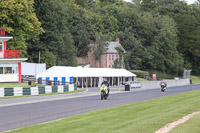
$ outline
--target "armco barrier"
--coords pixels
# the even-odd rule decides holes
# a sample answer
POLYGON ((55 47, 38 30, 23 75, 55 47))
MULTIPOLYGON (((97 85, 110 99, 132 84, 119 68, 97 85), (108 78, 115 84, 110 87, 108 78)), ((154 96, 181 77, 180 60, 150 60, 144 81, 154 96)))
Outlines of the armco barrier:
POLYGON ((54 93, 61 92, 59 93, 66 92, 77 90, 76 84, 69 84, 71 85, 67 85, 61 86, 62 85, 56 86, 50 86, 34 87, 22 87, 6 88, 0 88, 0 97, 9 96, 15 96, 32 95, 36 95, 48 93, 54 93))
MULTIPOLYGON (((190 85, 190 79, 180 79, 178 80, 165 80, 163 81, 167 82, 167 87, 172 87, 179 86, 190 85)), ((160 82, 162 81, 140 81, 141 87, 139 88, 144 89, 153 89, 160 88, 160 82)), ((133 89, 135 88, 130 87, 133 89)))

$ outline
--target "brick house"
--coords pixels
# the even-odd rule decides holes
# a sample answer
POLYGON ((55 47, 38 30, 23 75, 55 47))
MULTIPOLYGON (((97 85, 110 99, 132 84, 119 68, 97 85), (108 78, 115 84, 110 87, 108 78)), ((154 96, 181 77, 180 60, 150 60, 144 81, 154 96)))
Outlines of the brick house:
POLYGON ((95 58, 95 54, 94 56, 93 51, 89 51, 87 55, 88 56, 82 57, 78 57, 76 58, 77 62, 78 67, 79 66, 86 67, 84 66, 95 68, 113 68, 115 67, 114 64, 116 61, 117 59, 119 63, 120 61, 121 66, 119 67, 124 68, 124 59, 123 54, 120 59, 120 55, 119 53, 116 49, 117 47, 121 48, 125 53, 125 51, 121 44, 120 45, 120 41, 119 38, 116 38, 116 41, 114 41, 108 42, 108 45, 105 52, 101 55, 100 60, 96 60, 95 58))

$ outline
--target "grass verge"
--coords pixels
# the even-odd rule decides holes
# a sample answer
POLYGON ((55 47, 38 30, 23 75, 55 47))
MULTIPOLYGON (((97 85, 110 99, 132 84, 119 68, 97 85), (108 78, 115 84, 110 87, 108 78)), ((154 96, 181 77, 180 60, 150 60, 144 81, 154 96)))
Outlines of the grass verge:
POLYGON ((38 96, 42 96, 55 95, 63 94, 74 93, 82 92, 85 90, 77 90, 75 91, 68 92, 58 93, 51 93, 36 95, 32 95, 18 96, 12 96, 0 97, 0 101, 2 99, 7 99, 18 98, 29 97, 38 96))
POLYGON ((199 123, 200 119, 200 115, 196 115, 198 116, 195 116, 183 124, 180 125, 172 130, 170 133, 200 133, 200 121, 199 123))
POLYGON ((149 81, 147 79, 143 78, 141 78, 137 77, 137 81, 149 81))
MULTIPOLYGON (((31 87, 31 86, 27 84, 29 83, 0 83, 0 87, 2 88, 3 87, 31 87)), ((37 86, 47 86, 49 85, 35 84, 37 86)))
POLYGON ((200 84, 200 76, 190 76, 191 81, 192 79, 192 84, 200 84))
POLYGON ((27 84, 29 83, 0 83, 0 87, 31 87, 27 84))
MULTIPOLYGON (((10 132, 13 133, 61 133, 103 133, 123 133, 121 132, 130 133, 152 133, 164 126, 168 123, 172 122, 192 112, 200 109, 200 90, 189 92, 182 94, 165 97, 153 100, 131 104, 124 105, 106 109, 94 111, 87 113, 81 114, 66 118, 61 120, 33 126, 21 128, 21 129, 10 132)), ((101 101, 105 102, 106 105, 106 101, 101 101)))

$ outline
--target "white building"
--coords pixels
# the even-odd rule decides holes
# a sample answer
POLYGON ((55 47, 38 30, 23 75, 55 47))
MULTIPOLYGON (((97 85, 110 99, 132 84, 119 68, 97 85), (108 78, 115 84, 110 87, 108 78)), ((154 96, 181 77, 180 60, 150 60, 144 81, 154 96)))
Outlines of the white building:
POLYGON ((136 75, 124 69, 120 69, 104 68, 86 68, 76 67, 58 66, 54 66, 37 75, 36 78, 39 79, 40 83, 43 84, 48 84, 48 81, 53 81, 57 83, 59 80, 62 85, 66 84, 67 82, 72 83, 76 82, 79 87, 97 87, 101 83, 103 78, 107 78, 111 86, 123 84, 126 82, 131 81, 135 81, 136 75))
POLYGON ((5 29, 0 29, 0 82, 21 82, 21 62, 25 61, 28 59, 26 58, 20 58, 20 50, 7 50, 6 47, 6 42, 11 39, 13 39, 13 37, 6 37, 5 34, 5 29))

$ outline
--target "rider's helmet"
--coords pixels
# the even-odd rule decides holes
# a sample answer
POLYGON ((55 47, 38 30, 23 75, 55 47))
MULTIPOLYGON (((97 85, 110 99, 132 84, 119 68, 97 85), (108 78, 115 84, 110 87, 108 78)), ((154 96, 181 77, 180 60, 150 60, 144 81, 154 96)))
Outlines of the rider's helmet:
POLYGON ((107 79, 105 78, 102 80, 105 82, 107 82, 107 79))

